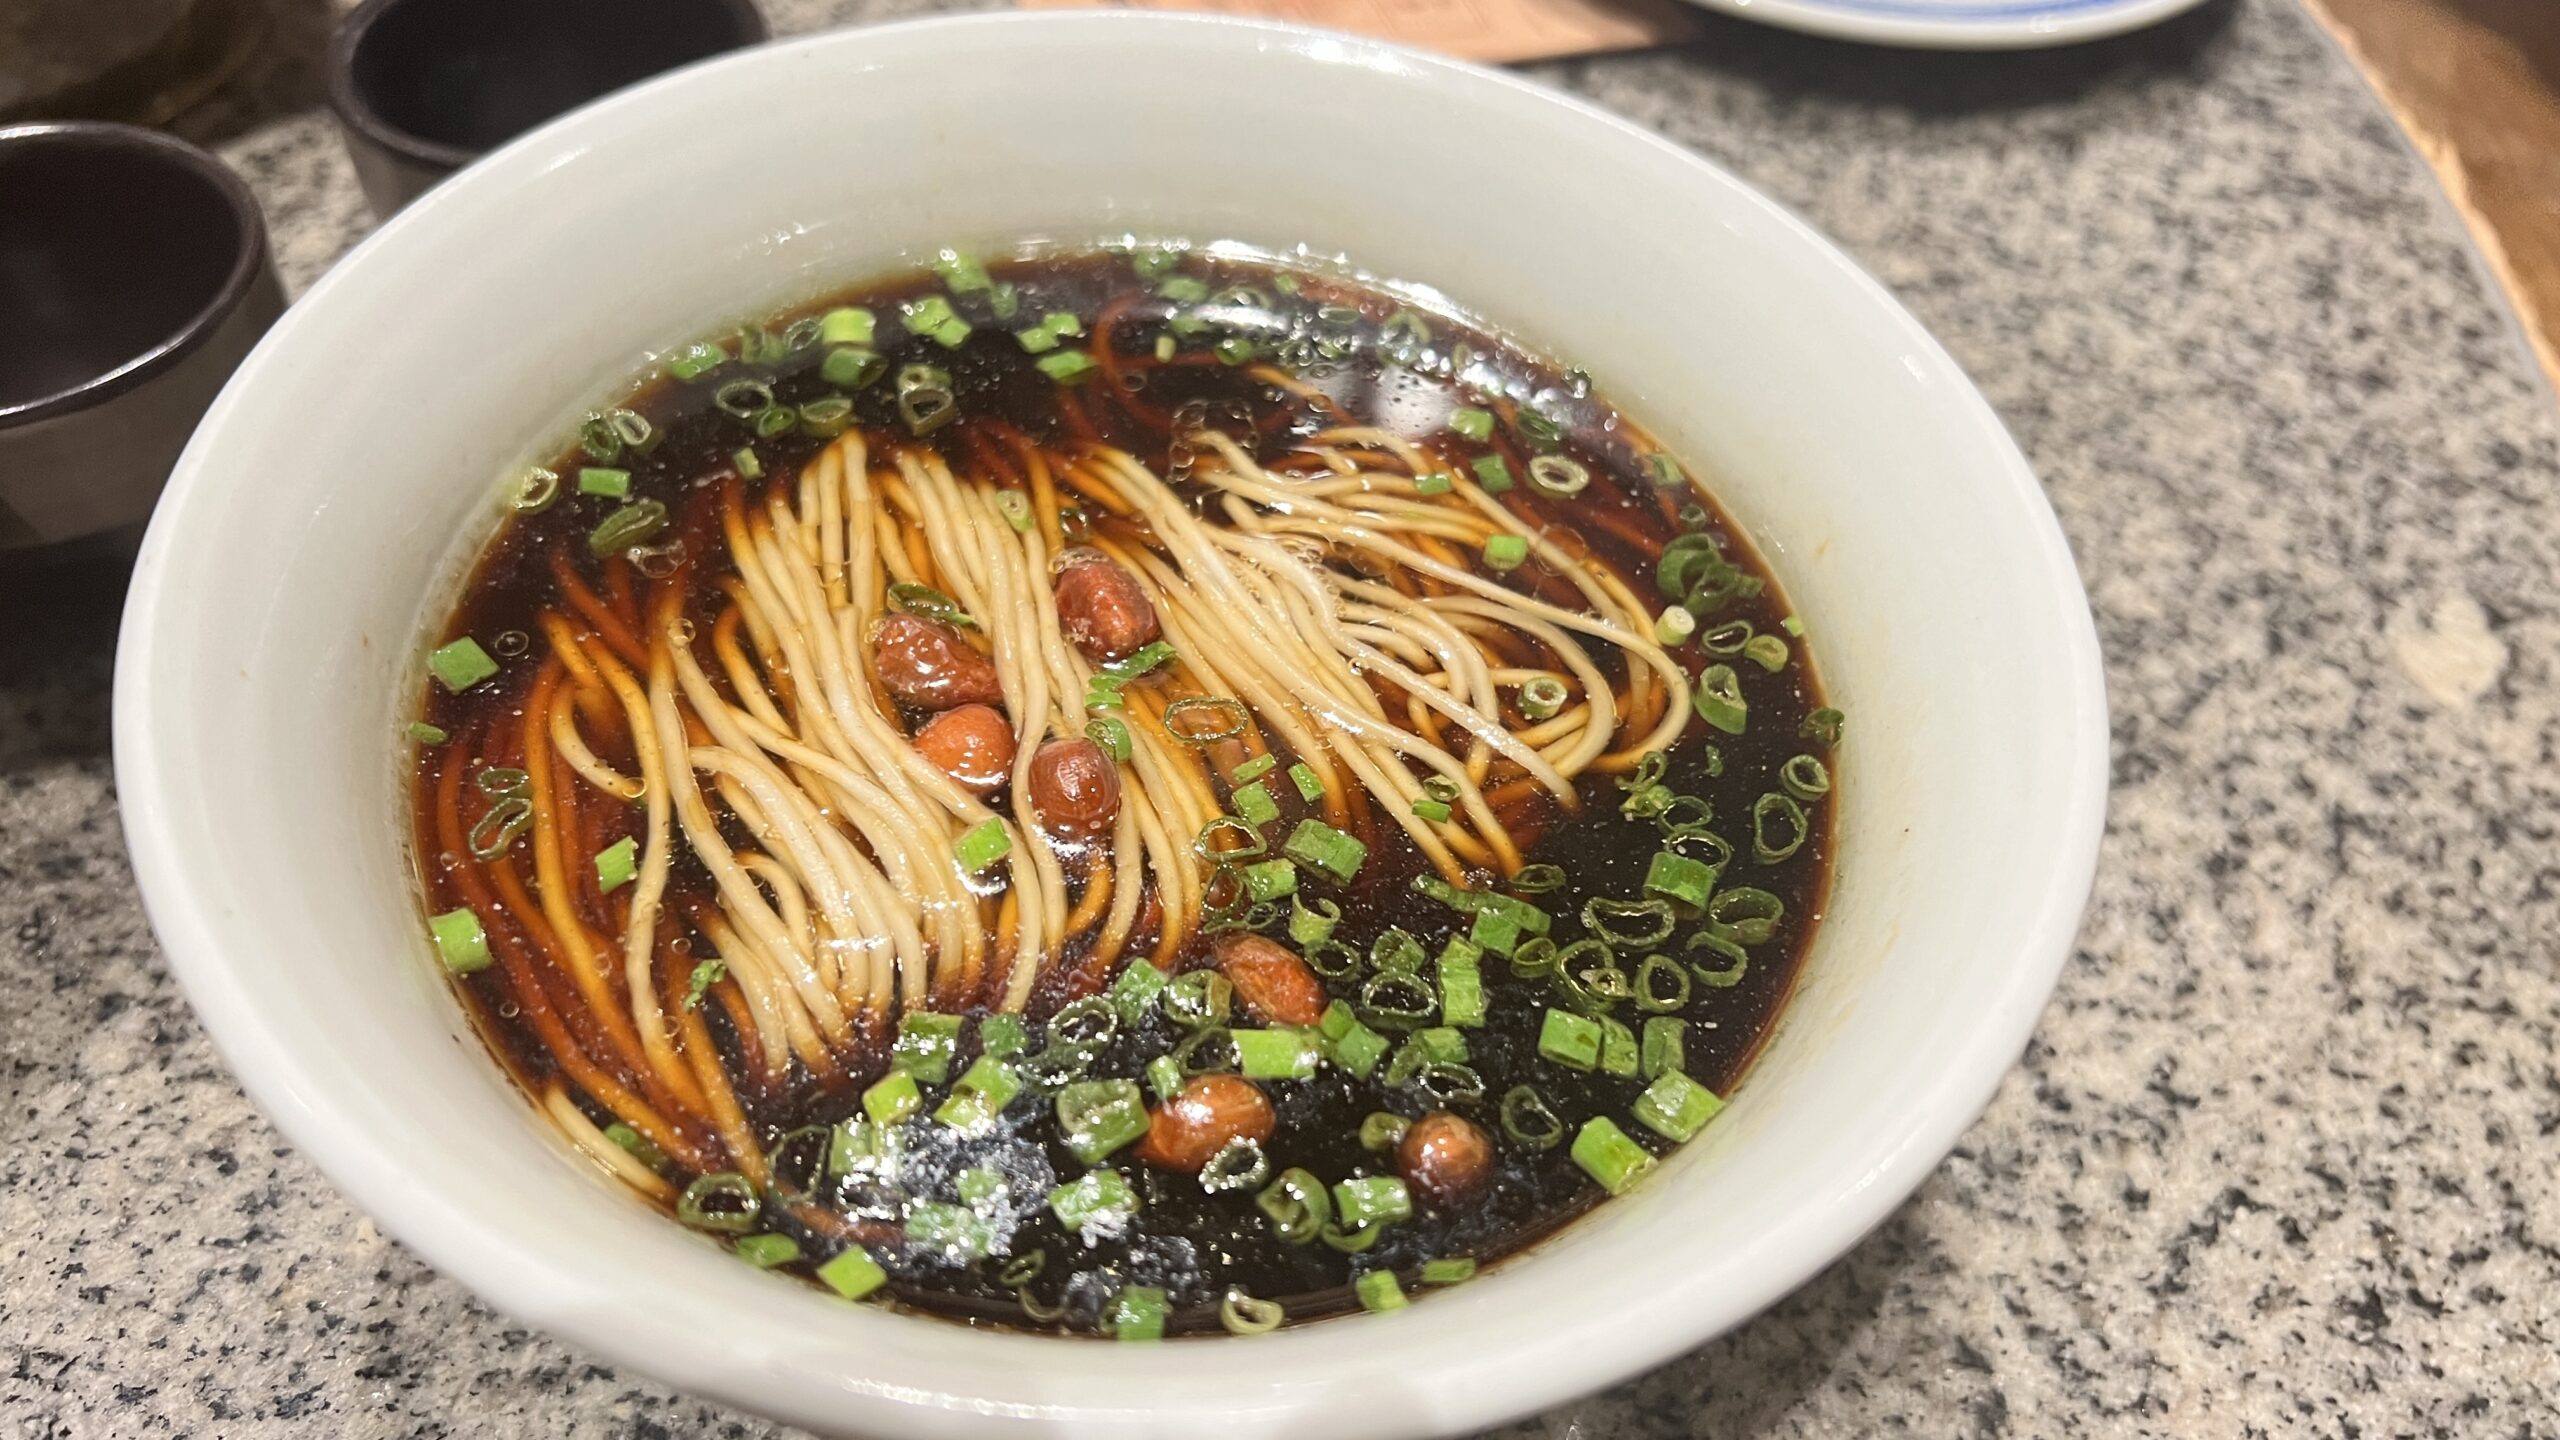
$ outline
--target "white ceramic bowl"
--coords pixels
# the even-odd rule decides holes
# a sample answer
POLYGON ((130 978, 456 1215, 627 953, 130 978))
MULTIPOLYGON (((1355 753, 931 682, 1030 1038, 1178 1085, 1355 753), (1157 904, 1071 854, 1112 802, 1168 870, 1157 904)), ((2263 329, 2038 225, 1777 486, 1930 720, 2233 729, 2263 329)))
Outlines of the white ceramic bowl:
POLYGON ((128 603, 115 693, 119 791, 143 896, 174 969, 223 1052, 278 1127, 388 1230, 505 1311, 622 1365, 823 1431, 880 1435, 1381 1436, 1459 1431, 1521 1414, 1652 1366, 1747 1318, 1841 1254, 1916 1186, 1978 1112, 2018 1053, 2072 943, 2101 827, 2107 740, 2094 634, 2068 552, 2031 472, 1958 368, 1882 290, 1802 224, 1713 167, 1644 131, 1514 78, 1339 36, 1225 21, 1089 13, 925 21, 786 42, 665 78, 537 131, 406 209, 289 311, 206 418, 160 503, 128 603), (860 1307, 746 1267, 627 1196, 565 1151, 482 1051, 424 948, 405 855, 396 742, 426 636, 460 561, 493 529, 495 484, 626 379, 642 352, 956 243, 1127 231, 1310 245, 1433 286, 1575 362, 1716 483, 1794 596, 1849 721, 1835 902, 1783 1027, 1727 1114, 1651 1182, 1513 1264, 1405 1310, 1248 1340, 1124 1347, 982 1332, 860 1307))

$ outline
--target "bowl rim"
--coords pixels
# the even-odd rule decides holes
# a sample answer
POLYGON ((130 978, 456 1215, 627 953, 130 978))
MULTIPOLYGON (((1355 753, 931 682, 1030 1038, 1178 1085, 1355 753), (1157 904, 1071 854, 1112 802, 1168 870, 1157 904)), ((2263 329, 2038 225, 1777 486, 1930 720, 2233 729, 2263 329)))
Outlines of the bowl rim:
MULTIPOLYGON (((1701 155, 1590 103, 1506 73, 1333 31, 1236 17, 1132 11, 1029 11, 929 17, 805 36, 699 62, 542 125, 423 198, 364 240, 276 325, 211 409, 174 473, 142 547, 124 614, 115 673, 114 746, 120 808, 142 900, 175 977, 250 1097, 358 1208, 485 1302, 620 1365, 691 1392, 805 1425, 920 1436, 978 1434, 1002 1422, 1066 1431, 1124 1423, 1148 1405, 1060 1403, 1028 1407, 876 1382, 826 1387, 718 1363, 717 1347, 655 1347, 637 1327, 574 1322, 553 1299, 591 1276, 533 1246, 488 1208, 475 1211, 417 1184, 391 1143, 349 1122, 255 1003, 244 969, 221 952, 222 897, 193 868, 157 799, 184 778, 170 770, 158 732, 183 720, 154 682, 183 672, 156 632, 186 597, 166 582, 191 511, 220 501, 211 458, 258 375, 286 355, 313 314, 401 232, 484 188, 495 190, 633 108, 658 106, 702 71, 790 64, 812 51, 944 33, 1114 27, 1133 34, 1199 35, 1469 87, 1510 104, 1565 112, 1611 143, 1650 151, 1711 186, 1829 273, 1893 331, 1907 358, 1944 383, 1950 429, 1992 463, 2033 538, 2017 559, 2032 585, 2050 595, 2070 731, 2051 793, 2058 843, 2046 853, 2047 882, 1962 1050, 1903 1101, 1909 1118, 1836 1167, 1844 1183, 1836 1203, 1804 1208, 1758 1239, 1747 1281, 1706 1300, 1668 1286, 1656 1302, 1581 1322, 1610 1327, 1607 1347, 1582 1346, 1572 1365, 1512 1368, 1500 1384, 1436 1383, 1430 1424, 1439 1432, 1492 1426, 1627 1379, 1742 1323, 1808 1281, 1890 1216, 1950 1152, 2014 1065, 2071 953, 2095 873, 2109 777, 2109 730, 2095 624, 2063 531, 2023 453, 1953 358, 1883 286, 1802 219, 1701 155)), ((1058 1341, 959 1331, 995 1366, 1008 1340, 1050 1347, 1058 1341)), ((1335 1402, 1328 1404, 1343 1435, 1385 1433, 1335 1402)), ((1297 1391, 1261 1415, 1314 1404, 1297 1391)), ((1492 1360, 1475 1360, 1470 1370, 1490 1380, 1492 1360)))

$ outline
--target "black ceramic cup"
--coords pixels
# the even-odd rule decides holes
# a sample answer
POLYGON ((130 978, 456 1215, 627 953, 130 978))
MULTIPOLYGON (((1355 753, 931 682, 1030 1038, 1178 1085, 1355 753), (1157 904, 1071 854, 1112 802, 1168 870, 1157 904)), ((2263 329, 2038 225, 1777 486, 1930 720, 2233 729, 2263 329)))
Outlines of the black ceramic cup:
POLYGON ((181 449, 223 384, 284 307, 259 208, 245 185, 213 156, 152 130, 95 122, 49 122, 0 128, 0 433, 0 558, 16 558, 88 541, 108 543, 138 535, 181 449))
POLYGON ((367 0, 339 25, 329 51, 328 77, 331 102, 370 206, 385 218, 452 171, 548 119, 647 77, 768 38, 767 24, 752 0, 367 0))

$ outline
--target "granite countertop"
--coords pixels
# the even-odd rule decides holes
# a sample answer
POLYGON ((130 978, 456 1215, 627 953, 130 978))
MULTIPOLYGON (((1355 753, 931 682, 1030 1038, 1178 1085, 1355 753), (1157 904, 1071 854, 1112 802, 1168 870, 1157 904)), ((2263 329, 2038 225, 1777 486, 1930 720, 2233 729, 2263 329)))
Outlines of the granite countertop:
MULTIPOLYGON (((1854 1253, 1750 1326, 1652 1375, 1522 1425, 1515 1436, 2546 1435, 2560 1409, 2560 1067, 2560 844, 2555 410, 2440 195, 2352 69, 2290 0, 2226 0, 2152 34, 2063 54, 1969 58, 1856 50, 1722 22, 1684 49, 1532 68, 1707 153, 1811 217, 1901 295, 1978 379, 2041 473, 2084 567, 2108 658, 2116 755, 2112 819, 2083 943, 2028 1054, 1951 1160, 1854 1253)), ((0 582, 0 1324, 0 1418, 13 1436, 769 1437, 785 1432, 611 1369, 494 1314, 373 1229, 245 1103, 167 977, 136 903, 113 808, 105 713, 117 574, 92 568, 0 582)), ((328 125, 306 110, 222 140, 267 203, 289 284, 306 286, 366 225, 328 125)), ((782 28, 878 17, 889 7, 785 0, 782 28)))

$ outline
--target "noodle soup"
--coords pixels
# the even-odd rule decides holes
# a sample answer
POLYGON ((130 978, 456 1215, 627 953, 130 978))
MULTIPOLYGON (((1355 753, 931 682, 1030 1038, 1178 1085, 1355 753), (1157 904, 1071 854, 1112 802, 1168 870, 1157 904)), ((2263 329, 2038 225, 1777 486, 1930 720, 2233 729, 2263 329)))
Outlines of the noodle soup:
POLYGON ((1823 904, 1839 728, 1784 598, 1707 491, 1576 371, 1557 367, 1426 295, 1218 248, 1131 245, 986 264, 964 255, 685 347, 555 460, 507 483, 509 515, 438 632, 414 725, 416 846, 429 936, 493 1052, 586 1156, 755 1266, 797 1272, 842 1294, 981 1323, 1149 1340, 1399 1307, 1520 1249, 1646 1174, 1711 1120, 1772 1028, 1823 904))

